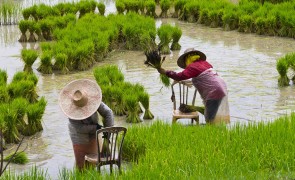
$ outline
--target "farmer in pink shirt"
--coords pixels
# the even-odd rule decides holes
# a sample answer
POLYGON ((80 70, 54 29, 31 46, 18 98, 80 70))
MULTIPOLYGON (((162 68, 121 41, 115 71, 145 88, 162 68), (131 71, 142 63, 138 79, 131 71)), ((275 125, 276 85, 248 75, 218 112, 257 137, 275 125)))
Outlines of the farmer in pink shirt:
POLYGON ((184 69, 183 71, 178 73, 160 68, 159 67, 158 72, 162 74, 166 74, 168 77, 178 81, 189 79, 191 78, 194 86, 198 91, 203 101, 205 108, 205 119, 207 123, 218 123, 222 122, 229 123, 229 112, 227 96, 227 90, 226 85, 224 81, 217 73, 213 71, 213 66, 206 61, 206 56, 203 52, 196 50, 193 48, 189 48, 179 57, 177 62, 178 66, 184 69))

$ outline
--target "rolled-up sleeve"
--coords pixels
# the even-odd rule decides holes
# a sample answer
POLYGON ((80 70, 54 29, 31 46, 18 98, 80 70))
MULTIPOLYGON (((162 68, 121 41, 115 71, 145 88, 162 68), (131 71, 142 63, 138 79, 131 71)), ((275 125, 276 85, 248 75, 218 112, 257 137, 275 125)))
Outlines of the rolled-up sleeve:
POLYGON ((109 127, 114 126, 114 117, 113 112, 107 105, 102 102, 99 107, 98 109, 98 113, 103 117, 103 126, 105 127, 109 127))

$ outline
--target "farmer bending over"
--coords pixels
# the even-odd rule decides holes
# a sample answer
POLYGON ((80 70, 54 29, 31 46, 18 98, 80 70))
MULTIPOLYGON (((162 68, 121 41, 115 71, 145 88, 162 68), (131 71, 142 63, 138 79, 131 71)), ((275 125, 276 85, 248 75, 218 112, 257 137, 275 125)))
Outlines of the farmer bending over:
POLYGON ((178 58, 177 62, 178 66, 184 69, 183 71, 178 73, 160 68, 157 69, 159 73, 164 74, 169 77, 177 81, 185 80, 192 78, 193 84, 200 94, 204 104, 205 108, 205 119, 207 123, 215 123, 224 122, 229 123, 229 112, 227 94, 227 90, 226 85, 224 81, 217 73, 212 70, 213 66, 206 61, 206 56, 203 52, 196 50, 193 48, 189 48, 178 58))

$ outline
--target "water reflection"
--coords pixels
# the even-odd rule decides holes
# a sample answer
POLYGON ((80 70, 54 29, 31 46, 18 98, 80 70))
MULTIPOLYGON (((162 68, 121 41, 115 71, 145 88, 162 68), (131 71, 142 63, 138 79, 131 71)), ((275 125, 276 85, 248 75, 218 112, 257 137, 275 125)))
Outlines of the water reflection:
MULTIPOLYGON (((206 53, 208 59, 218 73, 223 77, 227 84, 229 92, 229 98, 231 118, 232 122, 243 122, 252 121, 271 120, 289 112, 295 109, 295 105, 294 86, 282 88, 278 88, 277 83, 276 59, 288 53, 292 52, 295 48, 295 42, 293 39, 265 36, 258 36, 254 34, 242 34, 235 31, 223 31, 219 28, 214 29, 195 24, 178 21, 174 19, 166 19, 164 20, 157 20, 157 28, 163 23, 168 23, 175 24, 181 27, 183 33, 180 43, 182 47, 180 51, 175 51, 168 55, 164 64, 164 68, 177 71, 181 70, 176 64, 177 57, 187 48, 194 47, 206 53)), ((31 145, 27 152, 31 162, 25 166, 15 166, 14 168, 20 171, 25 169, 34 164, 45 169, 48 169, 48 173, 53 177, 58 175, 59 168, 63 167, 72 168, 74 163, 72 148, 67 129, 67 119, 60 110, 57 101, 59 91, 70 81, 79 78, 87 78, 94 79, 92 72, 93 68, 83 72, 77 72, 67 75, 42 75, 35 71, 39 77, 38 90, 39 95, 45 96, 48 102, 43 120, 44 131, 34 136, 28 141, 31 145)), ((162 86, 159 80, 159 74, 153 69, 143 65, 145 57, 142 51, 114 51, 102 62, 95 66, 100 66, 106 64, 117 64, 122 70, 125 76, 125 80, 134 83, 142 83, 151 96, 150 102, 151 110, 155 117, 167 122, 171 123, 172 102, 170 100, 171 90, 162 86)), ((12 26, 8 27, 0 26, 1 30, 0 53, 0 60, 1 68, 7 70, 10 81, 14 73, 23 69, 23 64, 19 57, 22 48, 38 48, 38 44, 31 44, 27 43, 23 44, 16 42, 20 36, 17 26, 12 26)), ((116 125, 130 126, 132 124, 126 124, 124 117, 116 117, 116 125)), ((201 106, 201 101, 198 95, 197 104, 201 106)), ((39 65, 39 60, 34 65, 35 70, 39 65)), ((149 123, 154 122, 146 119, 143 123, 149 123)), ((180 121, 187 124, 190 121, 180 121)), ((200 122, 204 122, 203 117, 200 122)))

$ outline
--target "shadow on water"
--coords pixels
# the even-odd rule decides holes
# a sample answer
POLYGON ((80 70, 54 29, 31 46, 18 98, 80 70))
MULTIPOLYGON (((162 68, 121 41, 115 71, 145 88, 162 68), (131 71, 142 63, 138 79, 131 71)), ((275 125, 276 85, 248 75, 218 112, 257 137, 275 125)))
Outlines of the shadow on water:
MULTIPOLYGON (((232 123, 241 122, 250 121, 272 120, 295 109, 295 105, 294 86, 279 88, 277 85, 278 74, 276 70, 276 59, 283 56, 287 53, 293 52, 295 48, 295 43, 294 39, 264 36, 260 36, 253 34, 244 34, 233 31, 223 31, 218 28, 214 29, 195 24, 178 21, 174 19, 166 19, 164 20, 157 20, 157 27, 163 23, 168 23, 175 24, 181 27, 183 33, 180 43, 182 47, 180 51, 174 51, 171 55, 167 55, 165 63, 163 64, 163 68, 178 71, 182 70, 176 64, 177 57, 187 48, 194 47, 206 53, 208 60, 214 67, 217 72, 223 77, 227 84, 229 92, 229 98, 231 118, 232 123)), ((58 105, 58 95, 61 89, 70 81, 79 78, 85 78, 94 79, 91 69, 87 71, 77 72, 67 75, 42 75, 35 70, 39 65, 38 60, 34 65, 35 72, 39 77, 38 90, 39 96, 45 96, 48 102, 43 120, 43 131, 27 140, 28 148, 26 151, 29 155, 30 163, 25 166, 11 166, 18 171, 28 170, 31 165, 36 165, 47 170, 51 177, 56 177, 62 167, 72 168, 74 163, 72 148, 67 129, 67 119, 61 111, 58 105)), ((134 83, 141 83, 150 95, 150 103, 151 111, 156 118, 171 123, 171 118, 172 102, 170 101, 171 89, 162 86, 159 80, 159 74, 154 69, 144 66, 143 61, 146 59, 142 51, 114 51, 102 62, 95 66, 100 66, 106 64, 117 64, 121 69, 125 76, 125 80, 134 83)), ((22 44, 17 41, 20 36, 17 26, 0 26, 0 63, 1 69, 7 70, 10 81, 14 73, 23 69, 23 64, 19 57, 20 53, 23 48, 38 48, 38 44, 22 44)), ((116 117, 116 125, 130 126, 132 124, 126 124, 124 117, 116 117)), ((202 104, 201 100, 198 96, 197 104, 202 104)), ((144 123, 148 124, 154 121, 144 120, 144 123)), ((188 121, 182 121, 182 123, 188 123, 188 121)), ((200 122, 204 122, 203 117, 200 122)))

